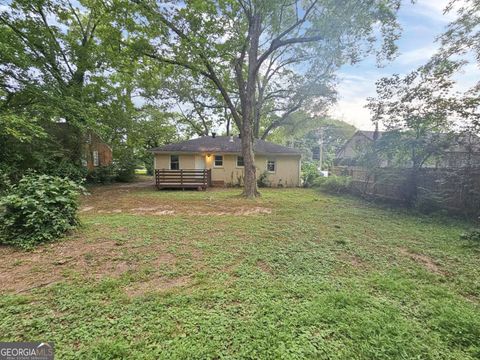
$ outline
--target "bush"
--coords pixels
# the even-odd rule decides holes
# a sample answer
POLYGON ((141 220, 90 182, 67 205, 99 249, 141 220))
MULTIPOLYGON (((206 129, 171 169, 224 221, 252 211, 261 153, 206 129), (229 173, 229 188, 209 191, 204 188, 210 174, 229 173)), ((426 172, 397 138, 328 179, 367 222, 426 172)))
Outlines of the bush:
POLYGON ((66 232, 74 228, 78 224, 77 215, 79 193, 85 189, 69 179, 45 175, 33 175, 25 175, 17 184, 11 187, 8 194, 0 199, 0 243, 9 244, 25 248, 31 248, 37 244, 55 240, 60 237, 66 232))
POLYGON ((303 187, 311 187, 316 179, 320 176, 318 169, 316 164, 312 162, 306 162, 302 163, 302 176, 301 174, 302 179, 303 187))
POLYGON ((147 153, 142 156, 140 156, 140 159, 142 162, 147 171, 147 175, 151 175, 150 176, 154 175, 154 156, 153 154, 149 152, 144 152, 147 153))
POLYGON ((480 229, 475 229, 465 233, 464 233, 461 235, 461 239, 478 242, 480 243, 480 229))
POLYGON ((107 165, 105 166, 101 166, 97 167, 93 170, 90 171, 87 176, 87 181, 90 183, 108 184, 114 181, 117 175, 116 170, 114 165, 107 165))
POLYGON ((76 182, 80 184, 84 183, 88 172, 85 166, 79 165, 75 165, 70 161, 62 160, 57 165, 43 171, 41 172, 49 175, 63 178, 67 178, 76 182))
POLYGON ((418 195, 413 206, 417 209, 422 213, 429 214, 441 212, 443 208, 442 201, 443 203, 443 198, 440 196, 433 194, 435 193, 426 194, 418 195))
POLYGON ((116 164, 116 175, 115 180, 121 182, 131 182, 135 180, 135 170, 137 166, 136 162, 131 158, 129 157, 122 157, 116 164))
POLYGON ((259 188, 263 188, 271 186, 270 185, 270 183, 268 179, 268 175, 266 171, 262 172, 264 173, 261 173, 257 180, 257 185, 259 188))
POLYGON ((351 178, 346 176, 337 176, 333 175, 328 177, 319 177, 313 182, 313 186, 321 189, 327 192, 339 194, 340 193, 348 193, 350 190, 351 178))
POLYGON ((0 196, 8 192, 11 186, 10 175, 9 169, 6 167, 0 167, 0 196))

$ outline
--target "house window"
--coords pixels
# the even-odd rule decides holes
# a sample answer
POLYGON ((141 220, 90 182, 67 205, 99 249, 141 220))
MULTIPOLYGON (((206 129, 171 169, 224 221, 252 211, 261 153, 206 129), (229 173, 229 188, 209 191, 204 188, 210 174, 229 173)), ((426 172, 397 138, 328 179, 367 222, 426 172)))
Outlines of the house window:
POLYGON ((179 170, 179 156, 177 155, 171 155, 170 162, 170 169, 173 170, 179 170))
POLYGON ((244 167, 244 160, 242 156, 237 156, 237 161, 236 166, 239 167, 244 167))
POLYGON ((214 167, 223 167, 223 156, 221 155, 215 155, 214 160, 214 167))
POLYGON ((267 163, 267 171, 270 172, 275 172, 276 170, 276 161, 274 160, 268 160, 267 163))
POLYGON ((92 153, 93 161, 93 165, 96 166, 94 167, 99 166, 99 156, 98 151, 93 151, 92 153))

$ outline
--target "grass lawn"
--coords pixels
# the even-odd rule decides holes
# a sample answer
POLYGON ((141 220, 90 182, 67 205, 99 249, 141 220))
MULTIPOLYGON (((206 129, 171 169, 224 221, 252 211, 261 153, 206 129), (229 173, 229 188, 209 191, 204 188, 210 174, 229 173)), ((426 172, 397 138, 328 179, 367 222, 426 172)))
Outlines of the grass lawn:
POLYGON ((250 201, 237 197, 239 190, 161 192, 134 184, 96 188, 83 200, 81 216, 83 227, 62 241, 40 247, 32 253, 0 247, 0 341, 54 341, 58 359, 172 359, 243 358, 284 359, 307 358, 330 359, 480 359, 480 246, 458 238, 470 225, 460 221, 409 214, 405 211, 382 209, 357 199, 338 197, 303 189, 262 190, 262 199, 250 201))

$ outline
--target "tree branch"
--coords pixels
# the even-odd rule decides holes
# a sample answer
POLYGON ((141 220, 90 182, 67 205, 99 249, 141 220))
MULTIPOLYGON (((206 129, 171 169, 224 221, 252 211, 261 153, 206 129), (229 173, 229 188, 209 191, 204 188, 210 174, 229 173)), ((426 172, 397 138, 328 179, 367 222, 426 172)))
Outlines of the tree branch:
POLYGON ((277 49, 283 46, 291 44, 307 42, 316 41, 320 40, 324 37, 318 36, 304 37, 300 37, 283 40, 281 39, 290 33, 296 28, 306 22, 309 15, 316 5, 318 0, 314 0, 306 10, 303 17, 299 19, 289 27, 278 35, 275 39, 273 39, 269 48, 265 53, 260 56, 257 63, 258 68, 268 56, 277 49))
POLYGON ((288 110, 278 119, 272 122, 264 131, 261 137, 262 140, 265 140, 269 133, 274 129, 282 125, 289 116, 290 115, 294 112, 298 110, 302 105, 303 101, 301 100, 294 106, 288 110))
POLYGON ((65 53, 56 38, 49 24, 48 23, 46 16, 41 7, 40 5, 37 10, 40 15, 45 26, 52 40, 55 44, 62 57, 69 72, 71 76, 75 75, 70 65, 65 53))
MULTIPOLYGON (((205 54, 199 49, 189 36, 182 32, 178 27, 159 12, 155 12, 161 22, 165 25, 181 38, 185 40, 197 54, 208 71, 199 71, 199 73, 211 80, 220 92, 231 112, 237 126, 241 127, 241 118, 230 97, 224 85, 217 75, 215 70, 205 54)), ((169 60, 168 63, 181 66, 192 69, 196 67, 189 63, 173 60, 169 60)), ((140 0, 130 0, 139 5, 141 5, 149 11, 153 11, 140 0)))

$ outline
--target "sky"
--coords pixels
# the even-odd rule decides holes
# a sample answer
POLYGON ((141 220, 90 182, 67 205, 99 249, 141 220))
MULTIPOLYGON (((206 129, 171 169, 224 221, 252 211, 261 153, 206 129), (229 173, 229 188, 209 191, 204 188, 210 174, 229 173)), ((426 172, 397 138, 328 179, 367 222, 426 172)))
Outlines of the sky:
MULTIPOLYGON (((444 32, 449 22, 455 19, 455 12, 443 14, 443 10, 450 0, 417 0, 415 4, 405 1, 399 11, 398 18, 403 30, 401 39, 397 42, 399 49, 399 57, 378 69, 374 58, 369 58, 353 66, 348 65, 341 68, 338 74, 339 80, 338 89, 338 103, 330 110, 330 115, 338 119, 343 120, 363 130, 373 129, 370 112, 365 108, 366 98, 370 96, 375 96, 375 83, 378 79, 395 74, 405 74, 426 63, 435 52, 439 45, 435 41, 436 37, 444 32)), ((474 63, 466 67, 463 72, 456 77, 458 91, 467 89, 480 79, 480 72, 474 63)))

